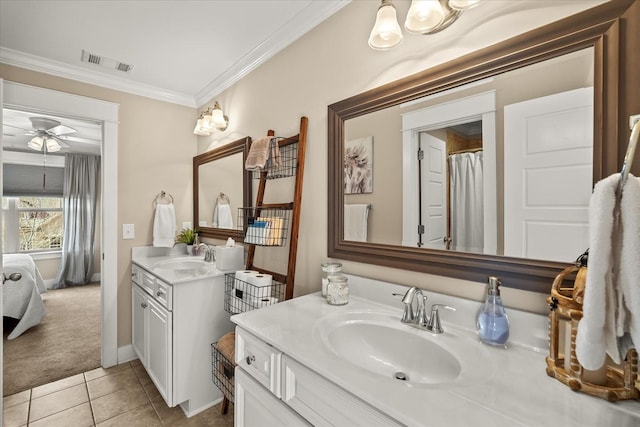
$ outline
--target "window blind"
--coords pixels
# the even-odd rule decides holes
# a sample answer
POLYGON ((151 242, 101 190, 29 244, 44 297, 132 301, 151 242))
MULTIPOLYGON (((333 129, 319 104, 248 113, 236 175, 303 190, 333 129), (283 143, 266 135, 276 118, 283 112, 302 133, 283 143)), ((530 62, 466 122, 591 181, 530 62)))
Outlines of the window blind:
POLYGON ((40 197, 44 196, 63 197, 64 168, 58 167, 48 167, 28 165, 12 164, 5 163, 3 166, 3 196, 21 196, 40 197), (47 178, 43 181, 43 175, 47 178))

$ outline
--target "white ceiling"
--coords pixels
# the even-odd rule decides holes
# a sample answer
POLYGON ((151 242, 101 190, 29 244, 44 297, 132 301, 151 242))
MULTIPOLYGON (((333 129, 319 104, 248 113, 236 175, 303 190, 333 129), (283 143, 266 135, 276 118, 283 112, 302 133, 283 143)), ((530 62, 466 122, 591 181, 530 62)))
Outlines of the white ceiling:
MULTIPOLYGON (((351 0, 227 0, 175 1, 130 0, 124 1, 0 0, 0 62, 45 73, 192 107, 201 107, 245 75, 346 5, 351 0), (103 57, 102 66, 82 61, 82 50, 103 57), (133 65, 130 73, 103 66, 108 60, 133 65)), ((32 138, 30 117, 39 116, 52 118, 77 131, 63 139, 70 148, 61 150, 100 154, 101 125, 68 118, 3 109, 3 147, 12 150, 27 150, 26 143, 32 138)))
POLYGON ((350 0, 231 0, 172 1, 132 0, 124 1, 0 0, 0 62, 193 107, 200 107, 259 65, 346 5, 350 0), (133 66, 132 72, 124 72, 81 61, 82 50, 133 66))

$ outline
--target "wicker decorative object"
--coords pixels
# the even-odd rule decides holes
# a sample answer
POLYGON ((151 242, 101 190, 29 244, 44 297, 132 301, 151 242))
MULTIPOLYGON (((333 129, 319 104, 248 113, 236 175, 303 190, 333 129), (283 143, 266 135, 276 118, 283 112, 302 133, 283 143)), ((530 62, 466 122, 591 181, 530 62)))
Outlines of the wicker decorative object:
POLYGON ((546 359, 547 366, 546 371, 548 375, 557 379, 573 390, 582 392, 611 401, 640 398, 638 374, 638 355, 635 349, 630 349, 621 365, 616 364, 607 358, 598 384, 592 382, 593 372, 584 370, 577 359, 575 343, 579 321, 583 316, 582 308, 587 270, 585 266, 572 266, 563 270, 555 279, 552 286, 551 295, 546 299, 551 307, 549 329, 549 355, 546 359), (562 287, 566 277, 577 272, 573 287, 562 287), (563 330, 569 329, 566 322, 570 323, 570 336, 562 340, 563 330), (569 360, 564 359, 569 356, 569 360))

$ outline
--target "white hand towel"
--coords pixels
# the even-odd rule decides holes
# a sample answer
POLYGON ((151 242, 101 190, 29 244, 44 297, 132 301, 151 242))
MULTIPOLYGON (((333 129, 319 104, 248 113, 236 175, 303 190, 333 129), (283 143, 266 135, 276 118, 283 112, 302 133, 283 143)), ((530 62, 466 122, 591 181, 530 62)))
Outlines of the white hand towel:
POLYGON ((218 203, 215 208, 213 220, 213 227, 218 228, 233 229, 233 218, 230 205, 225 203, 226 204, 222 204, 218 203))
POLYGON ((155 209, 155 215, 153 229, 153 246, 158 247, 173 247, 175 242, 176 226, 175 209, 173 204, 158 204, 155 209))
POLYGON ((344 240, 352 241, 367 242, 367 229, 369 205, 361 204, 344 204, 344 240))
POLYGON ((576 340, 576 354, 581 365, 588 370, 595 370, 601 367, 605 360, 605 353, 609 355, 614 362, 620 363, 615 327, 616 323, 616 311, 617 301, 613 271, 612 245, 615 201, 615 190, 619 180, 619 175, 612 175, 602 180, 595 185, 589 206, 589 260, 583 307, 583 317, 579 322, 576 340))
POLYGON ((620 262, 619 287, 623 296, 624 304, 619 309, 618 325, 623 330, 618 332, 618 336, 629 333, 636 348, 640 348, 640 216, 640 179, 630 175, 623 189, 621 201, 622 243, 620 262))

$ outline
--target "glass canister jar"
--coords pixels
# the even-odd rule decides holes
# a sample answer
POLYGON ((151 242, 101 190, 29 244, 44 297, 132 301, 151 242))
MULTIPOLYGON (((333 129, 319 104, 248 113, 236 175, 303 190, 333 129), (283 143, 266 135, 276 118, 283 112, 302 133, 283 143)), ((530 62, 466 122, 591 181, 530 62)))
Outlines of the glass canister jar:
POLYGON ((327 292, 328 278, 331 275, 336 275, 340 273, 342 268, 342 264, 335 262, 329 262, 321 264, 322 274, 322 296, 325 297, 327 296, 327 292))
POLYGON ((340 275, 329 275, 328 278, 327 293, 326 298, 327 302, 331 305, 346 305, 349 301, 349 294, 348 281, 347 277, 340 275))

